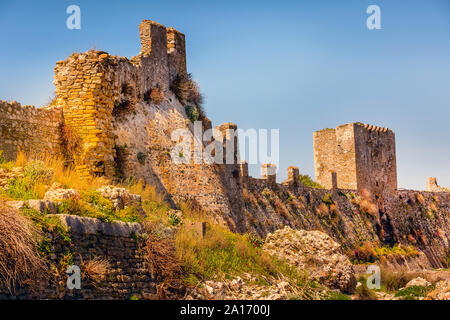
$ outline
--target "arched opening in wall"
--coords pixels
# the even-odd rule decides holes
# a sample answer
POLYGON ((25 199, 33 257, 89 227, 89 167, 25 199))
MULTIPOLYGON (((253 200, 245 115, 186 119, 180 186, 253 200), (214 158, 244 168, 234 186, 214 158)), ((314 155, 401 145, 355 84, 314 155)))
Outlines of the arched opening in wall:
POLYGON ((238 179, 239 177, 239 171, 237 170, 233 170, 232 174, 235 179, 238 179))

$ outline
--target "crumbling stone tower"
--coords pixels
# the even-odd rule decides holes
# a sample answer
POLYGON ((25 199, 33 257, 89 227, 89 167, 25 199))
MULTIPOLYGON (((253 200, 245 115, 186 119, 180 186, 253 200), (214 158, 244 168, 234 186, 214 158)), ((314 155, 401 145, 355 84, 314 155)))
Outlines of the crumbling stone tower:
POLYGON ((358 190, 366 189, 377 195, 382 195, 388 193, 394 193, 397 189, 397 177, 395 143, 395 135, 390 129, 359 123, 353 123, 339 126, 335 129, 325 129, 314 133, 314 149, 315 173, 317 182, 328 189, 332 189, 332 173, 336 173, 338 188, 358 190))
POLYGON ((132 113, 137 104, 144 101, 151 91, 157 89, 165 93, 169 91, 171 82, 178 76, 186 75, 185 38, 183 34, 172 28, 168 28, 154 21, 144 20, 139 26, 141 41, 141 49, 139 54, 131 59, 113 56, 105 52, 92 50, 83 54, 73 53, 67 60, 58 62, 55 71, 56 100, 54 104, 62 107, 65 126, 80 139, 80 148, 74 155, 74 162, 81 176, 98 175, 110 177, 114 176, 115 140, 113 132, 115 118, 124 108, 132 113))

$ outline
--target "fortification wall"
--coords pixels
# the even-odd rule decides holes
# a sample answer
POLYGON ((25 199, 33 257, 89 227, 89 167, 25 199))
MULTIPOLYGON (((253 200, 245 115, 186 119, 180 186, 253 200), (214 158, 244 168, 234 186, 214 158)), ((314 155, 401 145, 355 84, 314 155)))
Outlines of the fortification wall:
POLYGON ((425 192, 404 190, 386 196, 383 209, 369 194, 358 195, 354 190, 344 189, 319 189, 306 187, 300 182, 295 183, 297 171, 291 168, 288 173, 289 179, 282 184, 272 183, 271 179, 257 179, 250 177, 246 177, 246 183, 243 191, 244 203, 244 220, 246 232, 252 232, 264 237, 268 234, 287 225, 293 228, 311 230, 321 230, 343 245, 346 249, 369 242, 381 245, 403 244, 415 246, 427 256, 430 266, 437 268, 444 267, 450 248, 450 193, 425 192))
POLYGON ((60 131, 63 120, 61 110, 57 108, 51 109, 36 108, 33 106, 23 106, 16 102, 10 102, 0 101, 0 148, 3 152, 3 156, 8 160, 15 160, 18 152, 22 151, 30 155, 52 155, 61 153, 61 148, 60 131))
POLYGON ((96 219, 66 215, 57 215, 65 226, 70 227, 70 242, 65 241, 56 231, 52 233, 50 267, 61 271, 53 275, 47 280, 40 283, 41 287, 35 291, 25 287, 19 289, 12 295, 6 292, 0 292, 0 299, 75 299, 99 299, 108 300, 113 299, 128 300, 133 296, 140 298, 156 298, 156 275, 152 275, 144 257, 142 249, 145 244, 139 235, 143 232, 140 225, 119 222, 111 223, 103 223, 96 219), (108 261, 110 265, 106 277, 98 283, 94 283, 87 278, 87 272, 84 268, 87 262, 95 258, 108 261), (69 265, 79 266, 81 270, 81 290, 69 290, 66 285, 68 276, 65 272, 69 265))
POLYGON ((332 182, 330 172, 336 172, 338 179, 337 179, 339 188, 357 190, 356 167, 354 139, 353 124, 340 126, 335 129, 327 129, 320 131, 314 133, 314 157, 316 181, 326 188, 332 188, 332 182))
POLYGON ((396 162, 395 135, 390 129, 368 125, 354 124, 355 147, 357 174, 357 178, 358 190, 365 189, 369 190, 376 195, 382 195, 386 193, 394 193, 397 189, 397 173, 396 162))
POLYGON ((427 188, 426 190, 430 192, 450 192, 450 188, 438 186, 437 179, 433 177, 427 179, 427 188))
POLYGON ((397 179, 395 145, 395 135, 390 129, 356 123, 339 126, 335 129, 326 129, 314 133, 314 153, 316 181, 328 189, 332 187, 330 172, 336 172, 338 188, 361 190, 365 189, 377 195, 389 194, 397 191, 397 179))
POLYGON ((337 148, 336 145, 336 134, 335 129, 325 129, 320 131, 314 132, 313 137, 314 155, 315 177, 316 181, 323 186, 328 188, 331 187, 330 171, 335 170, 339 169, 331 166, 335 161, 336 157, 335 153, 337 148))
POLYGON ((82 54, 73 54, 65 61, 59 61, 55 68, 56 104, 62 107, 66 124, 77 134, 81 141, 81 148, 74 155, 75 166, 82 176, 95 175, 104 175, 112 178, 116 173, 115 159, 117 159, 115 139, 113 128, 117 118, 123 118, 125 114, 135 113, 138 104, 148 100, 151 90, 156 89, 161 90, 166 96, 170 95, 170 82, 179 75, 186 74, 185 42, 184 35, 172 28, 167 28, 153 21, 145 20, 140 24, 141 48, 140 54, 130 60, 126 58, 113 56, 101 51, 92 50, 82 54))
POLYGON ((96 175, 112 176, 114 172, 114 157, 113 153, 114 139, 112 132, 112 114, 119 90, 118 84, 115 80, 115 66, 117 62, 105 53, 97 51, 90 51, 84 54, 73 54, 65 61, 59 61, 55 68, 56 104, 62 107, 66 124, 76 135, 80 140, 81 147, 74 155, 76 167, 81 176, 96 175))
POLYGON ((172 93, 167 94, 165 101, 157 105, 151 102, 140 103, 135 107, 135 112, 114 120, 114 134, 116 138, 115 142, 119 149, 123 151, 122 164, 122 171, 126 178, 133 176, 143 180, 156 187, 158 191, 166 195, 168 200, 174 203, 178 203, 190 200, 194 200, 204 209, 216 215, 218 222, 228 226, 231 230, 240 231, 242 226, 239 222, 241 194, 239 194, 239 165, 220 165, 194 162, 194 151, 192 147, 190 155, 183 151, 183 158, 192 160, 182 163, 174 163, 171 156, 175 145, 180 141, 172 141, 171 137, 174 130, 185 129, 192 134, 187 138, 192 139, 193 128, 187 119, 184 108, 172 93))

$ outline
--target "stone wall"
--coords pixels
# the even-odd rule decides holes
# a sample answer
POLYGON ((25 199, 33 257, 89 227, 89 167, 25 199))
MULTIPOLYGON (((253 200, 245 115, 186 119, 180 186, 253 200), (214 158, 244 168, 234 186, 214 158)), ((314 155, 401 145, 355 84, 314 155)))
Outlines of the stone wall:
POLYGON ((355 190, 341 189, 320 189, 305 187, 296 176, 298 171, 291 167, 288 172, 289 179, 281 184, 271 182, 266 179, 257 179, 247 176, 243 192, 244 203, 244 217, 245 231, 254 233, 263 237, 287 225, 295 229, 318 230, 323 231, 347 248, 369 242, 385 245, 403 244, 415 246, 426 255, 431 266, 438 268, 445 266, 450 247, 450 193, 427 192, 403 190, 385 196, 382 206, 369 194, 358 194, 355 190))
POLYGON ((450 188, 438 186, 437 179, 433 177, 427 179, 427 186, 426 190, 430 192, 450 192, 450 188))
POLYGON ((0 300, 6 299, 113 299, 128 300, 132 297, 149 299, 156 298, 156 275, 152 275, 145 261, 142 250, 144 243, 140 236, 143 232, 141 225, 118 222, 112 223, 103 223, 96 219, 66 215, 58 215, 58 217, 65 226, 70 228, 70 243, 62 239, 56 232, 49 234, 53 240, 51 244, 52 252, 50 259, 52 267, 62 269, 52 276, 45 282, 41 283, 41 288, 34 292, 27 288, 18 288, 14 295, 4 292, 0 292, 0 300), (95 258, 103 259, 109 262, 110 266, 105 279, 95 284, 86 278, 85 263, 95 258), (68 290, 66 284, 68 276, 65 272, 68 265, 78 265, 81 270, 81 289, 68 290))
POLYGON ((100 175, 112 176, 114 172, 114 137, 112 133, 112 114, 116 101, 120 99, 120 92, 119 85, 115 78, 115 68, 118 64, 119 59, 111 57, 106 53, 95 51, 90 51, 84 54, 74 54, 65 61, 59 61, 55 68, 56 104, 63 108, 65 123, 77 136, 80 140, 80 149, 74 155, 76 167, 81 176, 100 175))
POLYGON ((62 114, 60 109, 56 108, 52 109, 46 108, 36 108, 32 106, 22 106, 16 102, 10 102, 0 101, 0 148, 3 152, 3 157, 8 160, 15 160, 18 152, 22 151, 30 155, 53 155, 61 153, 61 146, 60 133, 62 122, 62 114))
POLYGON ((357 189, 356 170, 356 156, 354 146, 354 136, 352 130, 353 124, 338 126, 336 129, 326 129, 314 133, 313 139, 314 143, 314 160, 316 181, 323 186, 327 188, 331 188, 332 184, 330 172, 336 172, 338 177, 338 187, 345 189, 357 189))
POLYGON ((367 125, 356 124, 353 128, 354 131, 358 190, 365 189, 370 190, 373 194, 380 195, 387 193, 394 193, 397 189, 397 173, 396 160, 395 135, 390 129, 367 125))
POLYGON ((114 160, 117 156, 115 149, 115 137, 113 133, 113 124, 116 119, 135 112, 138 103, 142 103, 149 98, 151 90, 156 89, 161 90, 165 95, 169 94, 170 81, 180 75, 186 74, 185 42, 184 35, 172 28, 167 28, 153 21, 145 20, 139 26, 142 46, 139 55, 131 59, 109 55, 105 52, 92 50, 81 54, 72 54, 67 60, 58 62, 55 68, 56 104, 62 107, 66 124, 75 132, 81 140, 81 150, 74 155, 76 167, 82 176, 93 175, 104 175, 111 178, 116 172, 114 160))
POLYGON ((397 179, 395 145, 395 135, 390 129, 356 123, 339 126, 335 129, 326 129, 314 133, 314 150, 316 181, 327 188, 331 188, 332 184, 330 172, 336 172, 338 188, 359 190, 366 189, 375 194, 393 193, 397 188, 397 179))

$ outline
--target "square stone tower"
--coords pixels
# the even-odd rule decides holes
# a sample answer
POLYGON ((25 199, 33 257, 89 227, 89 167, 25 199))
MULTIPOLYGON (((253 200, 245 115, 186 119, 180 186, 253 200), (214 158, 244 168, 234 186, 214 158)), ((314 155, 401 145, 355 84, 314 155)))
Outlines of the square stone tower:
POLYGON ((332 129, 325 129, 314 133, 314 150, 315 172, 317 182, 328 189, 332 189, 332 172, 336 172, 338 188, 358 190, 366 189, 377 195, 396 192, 397 188, 397 176, 395 142, 395 135, 390 129, 359 123, 351 123, 332 129))

